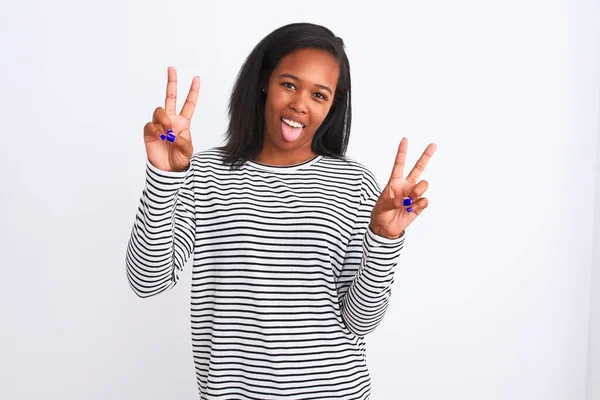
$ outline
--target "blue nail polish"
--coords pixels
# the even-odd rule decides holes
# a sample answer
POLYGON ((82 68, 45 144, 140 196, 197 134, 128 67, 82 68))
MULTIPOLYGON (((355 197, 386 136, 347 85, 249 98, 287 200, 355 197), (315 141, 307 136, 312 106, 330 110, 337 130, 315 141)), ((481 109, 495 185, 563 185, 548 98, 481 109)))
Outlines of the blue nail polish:
POLYGON ((166 140, 167 138, 167 136, 163 134, 160 135, 161 140, 166 140))
POLYGON ((170 128, 167 132, 167 134, 172 134, 173 132, 172 128, 171 130, 170 128))
POLYGON ((409 213, 413 211, 413 209, 414 208, 410 207, 407 209, 407 213, 408 211, 409 213))
POLYGON ((408 199, 404 199, 403 201, 403 205, 406 206, 410 206, 412 203, 412 199, 409 197, 408 199))
POLYGON ((167 140, 170 142, 174 142, 176 138, 175 135, 171 134, 168 134, 167 136, 167 140))

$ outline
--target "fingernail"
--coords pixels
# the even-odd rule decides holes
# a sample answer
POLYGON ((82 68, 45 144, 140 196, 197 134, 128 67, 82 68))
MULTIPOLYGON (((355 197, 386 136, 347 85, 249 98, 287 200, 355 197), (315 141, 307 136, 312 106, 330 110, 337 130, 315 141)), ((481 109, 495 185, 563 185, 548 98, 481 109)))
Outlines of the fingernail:
POLYGON ((408 211, 409 213, 413 211, 413 209, 414 208, 410 207, 407 209, 407 213, 408 211))
POLYGON ((167 134, 172 134, 173 133, 172 129, 169 129, 167 132, 167 134))
POLYGON ((167 141, 171 142, 172 144, 175 140, 175 136, 171 135, 167 136, 167 141))
POLYGON ((167 138, 167 136, 163 134, 160 135, 161 140, 166 140, 167 138))
POLYGON ((409 196, 409 198, 403 200, 403 205, 406 206, 410 206, 412 204, 412 200, 409 196))

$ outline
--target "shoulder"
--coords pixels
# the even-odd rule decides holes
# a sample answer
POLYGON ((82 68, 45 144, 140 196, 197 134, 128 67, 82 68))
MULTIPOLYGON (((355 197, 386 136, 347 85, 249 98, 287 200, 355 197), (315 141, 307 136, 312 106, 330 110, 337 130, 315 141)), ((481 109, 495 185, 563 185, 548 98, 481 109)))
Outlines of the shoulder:
POLYGON ((226 175, 230 173, 230 166, 224 163, 224 158, 225 152, 216 147, 195 152, 192 157, 191 162, 196 172, 210 172, 219 175, 226 175))
POLYGON ((340 159, 328 156, 324 156, 322 162, 325 167, 336 171, 348 176, 352 176, 361 179, 362 185, 378 186, 376 177, 370 168, 364 164, 351 157, 346 156, 342 159, 340 159))
POLYGON ((223 165, 223 151, 215 147, 197 152, 192 156, 192 161, 198 166, 212 166, 223 165))

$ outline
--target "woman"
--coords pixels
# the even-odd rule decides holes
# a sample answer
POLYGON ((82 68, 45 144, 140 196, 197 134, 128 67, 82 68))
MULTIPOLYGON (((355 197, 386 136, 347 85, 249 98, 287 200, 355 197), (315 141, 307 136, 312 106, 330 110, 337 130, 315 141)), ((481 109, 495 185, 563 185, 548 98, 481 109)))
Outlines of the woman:
POLYGON ((225 146, 194 153, 189 128, 199 91, 200 79, 195 77, 179 116, 176 112, 176 69, 169 68, 165 107, 155 109, 153 120, 144 127, 144 140, 148 157, 146 183, 127 250, 126 267, 129 283, 136 294, 145 298, 174 287, 192 251, 194 255, 192 274, 192 336, 197 380, 201 399, 369 399, 370 379, 366 362, 364 337, 378 326, 387 309, 397 257, 402 249, 405 229, 427 205, 427 181, 416 182, 436 147, 431 144, 406 179, 402 178, 408 140, 402 139, 391 178, 382 192, 373 174, 358 162, 345 158, 351 123, 351 85, 349 65, 342 40, 324 27, 305 23, 287 25, 271 33, 258 44, 241 67, 229 104, 230 122, 225 146))

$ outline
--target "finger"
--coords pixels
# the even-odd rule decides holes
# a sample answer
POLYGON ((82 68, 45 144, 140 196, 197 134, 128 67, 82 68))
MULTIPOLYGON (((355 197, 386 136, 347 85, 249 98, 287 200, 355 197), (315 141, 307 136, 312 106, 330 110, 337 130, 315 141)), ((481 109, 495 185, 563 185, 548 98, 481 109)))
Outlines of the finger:
POLYGON ((168 115, 175 115, 176 113, 177 84, 177 73, 175 67, 168 67, 168 79, 166 93, 165 105, 165 109, 168 115))
POLYGON ((431 157, 434 153, 438 146, 434 143, 430 143, 427 147, 424 152, 415 165, 407 177, 406 180, 414 184, 418 180, 428 163, 431 157))
POLYGON ((402 208, 408 212, 415 212, 418 216, 418 213, 428 206, 428 199, 423 197, 417 199, 409 205, 405 203, 403 198, 386 199, 381 205, 381 211, 401 210, 402 208), (407 211, 410 209, 412 211, 407 211))
POLYGON ((188 160, 192 157, 193 153, 193 145, 191 139, 192 138, 179 136, 176 141, 172 143, 172 146, 175 146, 178 151, 188 160))
POLYGON ((163 134, 161 127, 160 127, 152 122, 148 122, 144 127, 144 137, 147 138, 160 138, 160 135, 163 134))
POLYGON ((189 120, 192 118, 197 102, 199 93, 200 85, 200 78, 196 76, 193 78, 190 90, 187 97, 183 107, 182 108, 180 115, 189 120))
POLYGON ((178 137, 184 137, 188 139, 191 139, 191 133, 189 129, 187 128, 186 128, 181 131, 176 133, 174 131, 173 134, 174 134, 178 137))
POLYGON ((408 139, 404 137, 401 141, 399 145, 398 151, 396 156, 394 166, 392 171, 391 180, 393 179, 402 178, 404 173, 404 169, 408 144, 408 139))
POLYGON ((406 209, 407 212, 413 213, 418 216, 419 214, 427 208, 428 204, 428 199, 423 197, 423 198, 418 199, 415 203, 406 209))
POLYGON ((421 180, 423 181, 418 182, 413 188, 409 196, 414 200, 419 198, 424 195, 424 194, 428 188, 428 182, 425 180, 421 180))
POLYGON ((428 188, 428 182, 422 179, 418 184, 414 186, 408 197, 400 197, 389 198, 385 203, 385 210, 389 210, 396 209, 403 207, 407 208, 413 206, 424 194, 428 188))
POLYGON ((167 114, 166 110, 161 107, 159 107, 154 110, 152 122, 155 124, 159 125, 165 130, 162 133, 166 134, 168 130, 172 130, 172 123, 168 115, 167 114))

